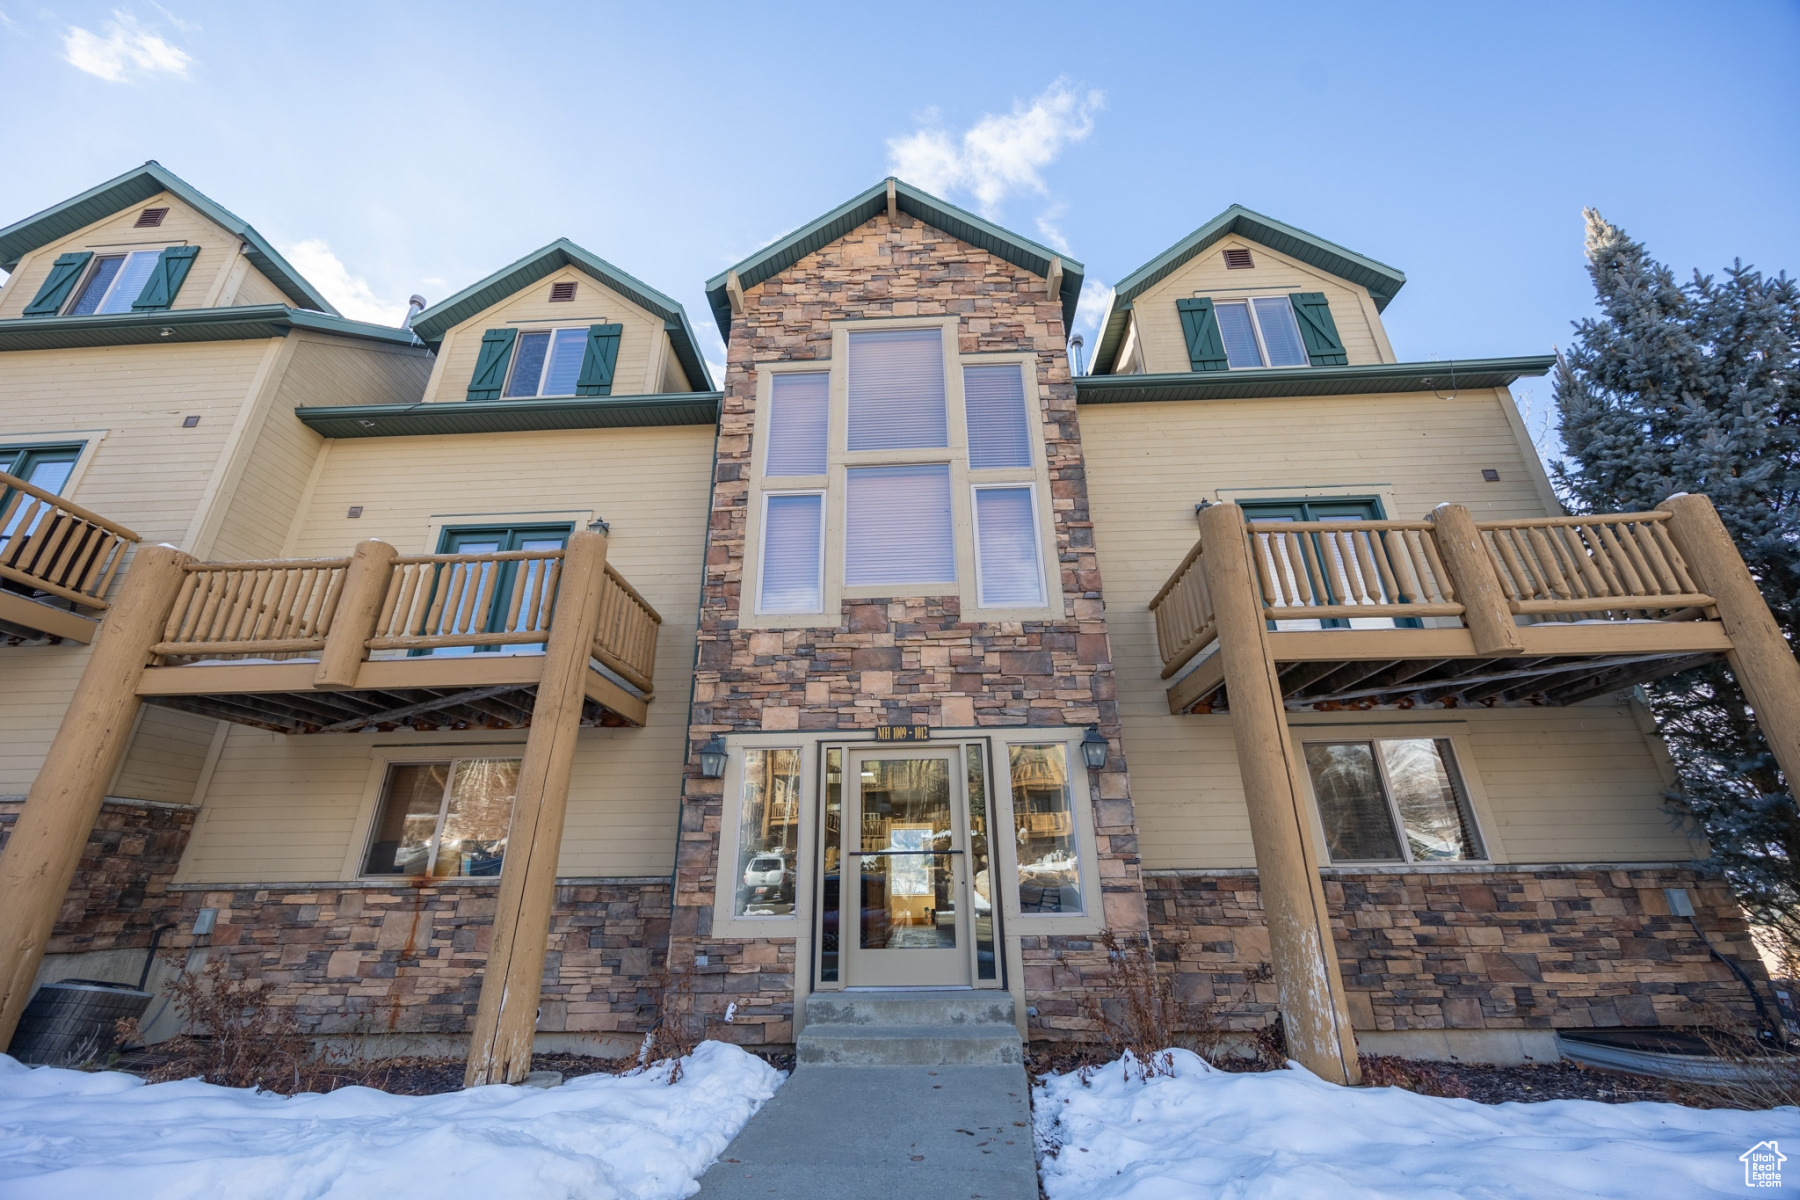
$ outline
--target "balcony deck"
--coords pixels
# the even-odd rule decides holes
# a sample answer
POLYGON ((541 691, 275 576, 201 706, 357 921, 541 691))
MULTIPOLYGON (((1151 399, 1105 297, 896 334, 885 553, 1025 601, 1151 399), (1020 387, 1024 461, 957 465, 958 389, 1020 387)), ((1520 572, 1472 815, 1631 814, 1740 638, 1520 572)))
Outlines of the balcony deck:
MULTIPOLYGON (((364 543, 387 552, 367 558, 189 564, 162 636, 136 690, 146 702, 283 733, 302 734, 397 729, 515 729, 530 726, 538 684, 546 671, 545 647, 555 624, 563 551, 397 556, 381 543, 364 543), (348 655, 348 674, 338 675, 332 664, 348 655)), ((588 726, 642 726, 654 696, 653 679, 659 615, 615 569, 606 566, 597 632, 586 653, 581 724, 588 726)))
POLYGON ((44 637, 90 643, 109 604, 105 597, 131 545, 140 539, 133 531, 5 472, 0 472, 0 643, 34 641, 44 637))
MULTIPOLYGON (((1495 705, 1568 705, 1707 663, 1732 649, 1732 642, 1666 529, 1668 512, 1470 523, 1481 551, 1450 569, 1444 528, 1435 521, 1247 522, 1243 548, 1253 564, 1251 579, 1265 619, 1274 623, 1268 642, 1284 704, 1290 709, 1495 705), (1481 648, 1465 604, 1498 597, 1515 635, 1502 651, 1481 648)), ((1230 711, 1204 561, 1208 548, 1198 543, 1151 602, 1171 713, 1214 713, 1230 711)))

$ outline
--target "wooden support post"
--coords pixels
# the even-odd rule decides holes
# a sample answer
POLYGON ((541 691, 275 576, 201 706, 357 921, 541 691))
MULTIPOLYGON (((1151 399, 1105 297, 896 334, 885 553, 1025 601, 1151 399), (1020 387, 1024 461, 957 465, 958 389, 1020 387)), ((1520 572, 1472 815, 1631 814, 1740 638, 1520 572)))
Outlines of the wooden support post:
POLYGON ((1523 651, 1523 641, 1499 578, 1470 511, 1463 505, 1441 504, 1430 514, 1438 549, 1458 600, 1464 607, 1464 619, 1479 655, 1516 654, 1523 651))
POLYGON ((592 645, 596 634, 605 579, 606 537, 598 532, 576 531, 567 545, 508 837, 489 952, 465 1075, 465 1086, 521 1082, 529 1071, 567 798, 592 645))
POLYGON ((92 652, 0 861, 0 1048, 9 1042, 28 999, 57 915, 103 803, 105 791, 125 753, 141 702, 137 693, 152 647, 161 640, 191 556, 166 545, 140 546, 98 635, 92 652))
POLYGON ((1271 943, 1271 955, 1289 1049, 1292 1056, 1321 1078, 1343 1085, 1360 1081, 1354 1038, 1299 776, 1300 767, 1288 736, 1281 693, 1253 568, 1253 548, 1239 507, 1228 503, 1208 507, 1200 515, 1203 569, 1214 605, 1236 751, 1250 821, 1261 899, 1271 943))
POLYGON ((1678 494, 1658 506, 1672 515, 1667 529, 1701 588, 1714 598, 1719 617, 1732 646, 1727 656, 1730 669, 1743 689, 1790 788, 1800 787, 1800 665, 1710 499, 1700 494, 1678 494))
POLYGON ((314 677, 314 686, 323 689, 353 689, 366 653, 364 644, 372 637, 393 572, 392 567, 398 551, 391 545, 373 538, 359 543, 355 548, 345 576, 342 593, 332 620, 314 677))

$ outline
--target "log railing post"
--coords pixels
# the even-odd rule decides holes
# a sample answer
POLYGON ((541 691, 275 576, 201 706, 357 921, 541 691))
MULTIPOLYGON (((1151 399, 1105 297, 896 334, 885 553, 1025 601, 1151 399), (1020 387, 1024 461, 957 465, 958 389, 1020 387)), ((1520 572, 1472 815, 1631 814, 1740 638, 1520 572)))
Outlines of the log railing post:
POLYGON ((590 654, 598 624, 605 579, 606 537, 596 531, 576 531, 566 549, 506 847, 492 935, 465 1074, 465 1086, 520 1082, 529 1072, 566 806, 590 654))
POLYGON ((391 544, 371 539, 357 543, 345 575, 343 588, 314 676, 314 686, 323 689, 352 689, 366 654, 365 644, 374 634, 380 611, 388 589, 397 552, 391 544))
POLYGON ((140 704, 138 689, 153 646, 160 641, 191 557, 165 544, 139 548, 100 633, 0 861, 0 1048, 8 1044, 27 1002, 57 916, 103 802, 105 791, 125 752, 140 704))
POLYGON ((1215 615, 1236 751, 1249 816, 1260 891, 1288 1045, 1293 1057, 1321 1078, 1343 1085, 1360 1080, 1354 1039, 1299 774, 1301 768, 1289 741, 1285 712, 1251 557, 1255 550, 1237 505, 1211 505, 1200 514, 1204 569, 1215 615))
POLYGON ((1433 535, 1458 600, 1464 606, 1464 618, 1478 654, 1515 654, 1523 651, 1523 642, 1504 590, 1471 512, 1464 506, 1445 503, 1436 507, 1429 516, 1434 526, 1433 535))
POLYGON ((1667 530, 1701 589, 1712 597, 1732 648, 1727 655, 1730 669, 1742 687, 1790 788, 1800 787, 1800 665, 1710 499, 1700 494, 1677 494, 1658 506, 1671 514, 1667 530))

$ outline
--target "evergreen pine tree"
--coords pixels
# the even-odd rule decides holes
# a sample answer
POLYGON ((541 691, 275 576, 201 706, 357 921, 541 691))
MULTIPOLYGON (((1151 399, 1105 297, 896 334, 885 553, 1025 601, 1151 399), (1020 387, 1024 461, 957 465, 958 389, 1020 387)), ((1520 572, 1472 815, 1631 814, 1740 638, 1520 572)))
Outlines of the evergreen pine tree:
MULTIPOLYGON (((1590 512, 1650 510, 1673 492, 1700 492, 1711 497, 1791 645, 1800 633, 1800 289, 1784 273, 1770 278, 1737 262, 1718 280, 1698 273, 1686 284, 1592 208, 1588 209, 1586 250, 1601 316, 1577 323, 1575 342, 1557 366, 1553 383, 1567 459, 1556 468, 1558 484, 1573 509, 1590 512)), ((1722 662, 1651 684, 1649 701, 1681 775, 1670 809, 1702 831, 1753 921, 1778 928, 1791 952, 1800 951, 1800 815, 1793 780, 1783 779, 1736 681, 1722 662)))

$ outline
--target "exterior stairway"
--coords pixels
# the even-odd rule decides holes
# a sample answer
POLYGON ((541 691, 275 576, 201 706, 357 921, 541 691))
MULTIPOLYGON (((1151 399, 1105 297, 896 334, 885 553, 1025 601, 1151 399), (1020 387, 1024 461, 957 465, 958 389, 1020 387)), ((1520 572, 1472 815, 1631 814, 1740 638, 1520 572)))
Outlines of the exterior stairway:
POLYGON ((811 1066, 997 1066, 1022 1064, 1022 1044, 1014 1019, 1012 996, 1002 991, 895 989, 811 994, 805 1002, 805 1025, 797 1040, 797 1064, 811 1066))

